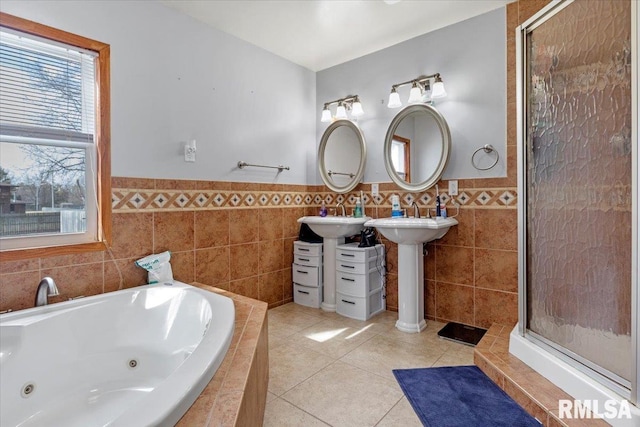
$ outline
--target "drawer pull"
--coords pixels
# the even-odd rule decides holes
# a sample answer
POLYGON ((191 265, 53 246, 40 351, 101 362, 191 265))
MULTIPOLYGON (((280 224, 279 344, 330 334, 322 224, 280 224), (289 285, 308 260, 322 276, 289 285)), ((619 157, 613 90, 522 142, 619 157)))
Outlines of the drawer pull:
POLYGON ((309 295, 309 292, 300 290, 298 290, 298 292, 304 294, 309 295))
POLYGON ((354 254, 342 253, 341 252, 341 256, 348 257, 355 257, 355 255, 354 254))
POLYGON ((355 269, 355 266, 341 264, 341 267, 345 268, 354 269, 355 269))
POLYGON ((345 278, 346 277, 341 277, 342 280, 351 282, 355 282, 355 279, 345 278))
POLYGON ((303 274, 308 274, 310 273, 306 271, 296 270, 296 272, 303 274))
POLYGON ((310 249, 304 248, 298 248, 299 251, 308 252, 310 251, 310 249))
POLYGON ((353 305, 357 304, 355 302, 342 299, 342 302, 347 303, 353 305))
POLYGON ((307 258, 299 258, 299 260, 304 261, 310 262, 309 261, 311 260, 307 258))

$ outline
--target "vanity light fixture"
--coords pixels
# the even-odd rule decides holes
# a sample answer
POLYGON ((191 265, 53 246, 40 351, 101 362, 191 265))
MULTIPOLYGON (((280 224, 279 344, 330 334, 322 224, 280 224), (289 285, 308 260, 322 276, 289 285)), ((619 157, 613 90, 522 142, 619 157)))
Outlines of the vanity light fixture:
POLYGON ((445 97, 446 93, 442 79, 439 73, 425 76, 420 76, 414 79, 404 82, 392 85, 388 103, 388 108, 397 108, 402 106, 397 89, 400 87, 410 84, 412 85, 409 96, 408 103, 431 103, 432 99, 445 97), (433 91, 431 88, 431 80, 433 80, 433 91))
POLYGON ((392 89, 389 98, 388 104, 388 108, 396 108, 401 106, 402 104, 399 95, 396 90, 396 87, 392 87, 392 89))
POLYGON ((325 103, 322 111, 321 122, 329 122, 335 119, 347 119, 348 117, 347 113, 349 110, 352 117, 358 117, 363 116, 364 112, 361 104, 358 95, 349 95, 349 96, 325 103), (335 116, 333 116, 329 107, 333 104, 338 104, 335 116))

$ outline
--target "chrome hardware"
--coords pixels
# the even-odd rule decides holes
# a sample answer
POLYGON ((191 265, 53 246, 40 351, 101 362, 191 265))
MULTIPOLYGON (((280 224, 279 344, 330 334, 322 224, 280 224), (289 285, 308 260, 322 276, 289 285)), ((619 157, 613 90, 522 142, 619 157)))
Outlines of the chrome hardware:
POLYGON ((58 289, 53 279, 49 277, 44 277, 40 282, 37 289, 34 305, 37 307, 47 305, 49 296, 55 296, 59 295, 58 289))

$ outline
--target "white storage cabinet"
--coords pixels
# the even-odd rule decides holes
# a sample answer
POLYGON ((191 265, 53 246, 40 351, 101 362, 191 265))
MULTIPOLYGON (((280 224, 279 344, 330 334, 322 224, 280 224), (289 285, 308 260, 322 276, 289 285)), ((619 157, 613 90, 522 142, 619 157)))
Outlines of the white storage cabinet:
POLYGON ((385 275, 385 250, 383 245, 379 244, 373 247, 359 248, 357 243, 337 245, 336 256, 336 310, 338 314, 360 320, 365 320, 386 309, 386 304, 384 291, 385 275))
POLYGON ((292 265, 293 291, 294 302, 298 304, 310 307, 320 308, 323 294, 323 280, 322 276, 323 268, 323 243, 311 243, 300 241, 294 241, 294 261, 292 265))

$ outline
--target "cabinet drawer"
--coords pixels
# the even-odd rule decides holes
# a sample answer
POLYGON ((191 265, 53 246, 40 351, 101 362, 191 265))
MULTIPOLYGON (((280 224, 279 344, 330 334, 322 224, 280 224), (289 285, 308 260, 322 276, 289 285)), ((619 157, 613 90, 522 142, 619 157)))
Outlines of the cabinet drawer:
POLYGON ((304 286, 294 283, 293 297, 295 303, 306 306, 316 308, 320 308, 322 300, 322 287, 308 287, 304 286))
POLYGON ((341 315, 355 319, 362 320, 366 320, 384 310, 386 306, 383 296, 383 290, 382 288, 378 291, 373 293, 367 297, 362 297, 362 298, 345 295, 340 293, 336 293, 336 312, 341 315))
POLYGON ((293 282, 302 285, 314 287, 317 287, 321 285, 321 278, 320 267, 301 266, 303 265, 292 264, 292 272, 293 282))
POLYGON ((384 270, 373 269, 366 274, 354 274, 338 271, 336 275, 336 292, 351 296, 362 297, 368 296, 371 292, 379 290, 383 284, 384 270))
POLYGON ((382 259, 371 258, 366 262, 358 263, 360 262, 352 262, 339 259, 336 260, 336 268, 339 272, 343 272, 359 274, 365 274, 369 271, 376 268, 382 270, 384 269, 384 257, 380 258, 382 259))
POLYGON ((351 248, 347 249, 342 246, 338 246, 336 252, 336 259, 338 260, 350 262, 363 263, 367 257, 367 253, 364 251, 351 250, 351 248))
POLYGON ((311 243, 299 241, 294 241, 294 254, 301 255, 306 256, 304 255, 315 256, 321 256, 323 251, 323 243, 311 243))
POLYGON ((306 266, 321 267, 322 265, 322 256, 300 255, 294 253, 294 264, 302 265, 306 266))
POLYGON ((336 253, 336 260, 341 261, 360 263, 379 264, 384 265, 385 253, 384 246, 380 244, 373 247, 361 248, 357 247, 358 243, 351 243, 337 246, 336 253))

